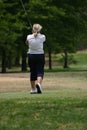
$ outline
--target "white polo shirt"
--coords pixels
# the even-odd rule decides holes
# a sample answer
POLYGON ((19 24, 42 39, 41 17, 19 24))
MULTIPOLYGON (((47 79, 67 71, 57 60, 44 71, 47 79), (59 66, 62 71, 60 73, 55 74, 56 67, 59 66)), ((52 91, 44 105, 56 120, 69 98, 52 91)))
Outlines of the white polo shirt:
POLYGON ((34 34, 28 35, 27 38, 29 48, 28 51, 29 54, 44 54, 43 46, 43 42, 44 43, 46 39, 45 35, 38 33, 37 37, 34 36, 34 34))

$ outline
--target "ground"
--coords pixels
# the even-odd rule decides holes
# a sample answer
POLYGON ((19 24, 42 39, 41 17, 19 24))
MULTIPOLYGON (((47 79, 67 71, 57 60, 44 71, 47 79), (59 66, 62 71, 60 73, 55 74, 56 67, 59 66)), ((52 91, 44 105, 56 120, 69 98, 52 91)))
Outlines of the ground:
POLYGON ((43 94, 42 95, 36 94, 33 95, 29 94, 30 89, 29 74, 30 73, 14 73, 0 74, 0 130, 87 130, 87 72, 85 71, 82 71, 78 72, 65 72, 45 73, 45 74, 42 86, 43 90, 43 94))
MULTIPOLYGON (((68 91, 68 89, 73 90, 87 90, 87 76, 86 72, 57 72, 55 73, 45 73, 44 79, 43 81, 42 88, 44 91, 47 90, 63 90, 67 89, 68 91)), ((29 74, 30 73, 9 73, 5 74, 0 74, 0 92, 18 91, 29 91, 30 89, 29 74)))

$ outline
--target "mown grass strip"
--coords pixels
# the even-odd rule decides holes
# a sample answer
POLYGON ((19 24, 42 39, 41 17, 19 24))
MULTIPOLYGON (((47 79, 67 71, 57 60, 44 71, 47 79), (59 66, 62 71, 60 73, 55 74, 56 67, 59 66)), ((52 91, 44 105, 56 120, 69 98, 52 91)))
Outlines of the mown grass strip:
MULTIPOLYGON (((26 97, 24 96, 20 98, 7 98, 9 99, 4 98, 0 100, 0 130, 25 130, 23 129, 30 130, 71 130, 86 130, 87 128, 87 124, 86 126, 87 120, 87 98, 83 96, 80 95, 80 97, 73 96, 69 96, 64 92, 59 94, 59 93, 54 91, 52 92, 46 92, 45 94, 39 95, 30 95, 26 97), (64 93, 66 94, 62 96, 60 95, 64 93), (58 97, 58 93, 59 95, 58 97)), ((74 95, 74 92, 73 93, 74 95)))

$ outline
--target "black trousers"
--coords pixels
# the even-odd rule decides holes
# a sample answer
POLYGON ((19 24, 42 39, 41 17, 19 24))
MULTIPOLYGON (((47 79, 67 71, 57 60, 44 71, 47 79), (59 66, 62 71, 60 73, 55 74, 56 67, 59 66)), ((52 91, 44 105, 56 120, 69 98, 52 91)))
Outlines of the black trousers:
POLYGON ((44 73, 44 68, 45 62, 45 58, 44 54, 28 54, 28 62, 30 69, 30 80, 33 81, 37 80, 37 77, 42 77, 43 79, 44 73))

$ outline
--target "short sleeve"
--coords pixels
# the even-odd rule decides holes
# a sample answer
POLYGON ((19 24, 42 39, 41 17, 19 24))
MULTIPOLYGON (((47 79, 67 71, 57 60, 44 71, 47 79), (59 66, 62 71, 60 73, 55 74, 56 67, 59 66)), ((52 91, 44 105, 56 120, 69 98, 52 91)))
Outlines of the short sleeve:
POLYGON ((31 36, 27 35, 27 41, 29 41, 30 37, 31 36))
POLYGON ((42 39, 44 43, 46 40, 46 36, 44 35, 42 35, 42 39))

